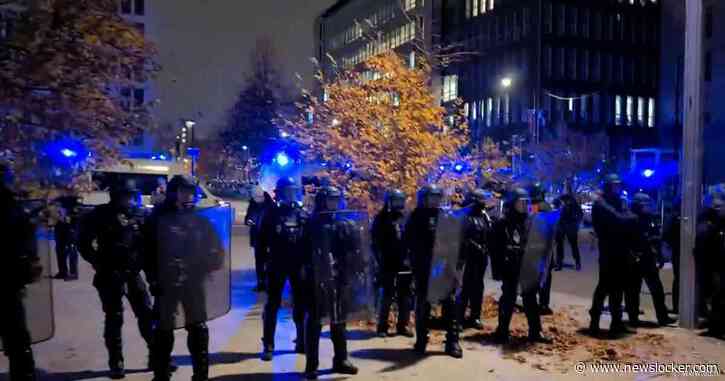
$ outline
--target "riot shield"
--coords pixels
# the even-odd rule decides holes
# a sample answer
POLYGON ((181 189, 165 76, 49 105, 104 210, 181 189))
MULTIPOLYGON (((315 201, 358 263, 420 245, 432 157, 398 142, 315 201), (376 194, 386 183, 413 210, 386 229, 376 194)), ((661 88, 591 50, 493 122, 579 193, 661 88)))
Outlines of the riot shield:
POLYGON ((463 220, 467 209, 461 209, 454 211, 440 210, 436 227, 434 248, 431 263, 431 268, 428 286, 427 300, 432 303, 436 303, 451 296, 461 284, 462 274, 462 269, 459 265, 461 242, 462 238, 463 220))
POLYGON ((157 259, 156 276, 159 288, 155 301, 161 329, 177 329, 189 325, 208 321, 224 315, 231 309, 231 234, 233 213, 230 207, 214 207, 212 208, 199 208, 188 211, 177 211, 164 214, 157 220, 157 259))
POLYGON ((521 265, 519 281, 522 292, 527 292, 540 287, 544 284, 548 275, 548 269, 551 263, 554 241, 556 231, 560 217, 560 211, 547 211, 537 213, 530 217, 528 231, 528 237, 521 265))
MULTIPOLYGON (((42 273, 36 281, 26 286, 22 296, 22 301, 24 308, 24 315, 31 340, 33 344, 48 340, 54 336, 54 319, 52 285, 51 262, 51 247, 50 243, 51 235, 49 231, 43 228, 36 229, 36 244, 39 263, 42 267, 42 273)), ((0 350, 4 349, 1 337, 0 339, 0 350)), ((10 315, 11 311, 4 311, 3 314, 10 315)))
POLYGON ((373 283, 373 257, 370 249, 369 220, 366 212, 358 211, 339 211, 327 213, 321 213, 315 216, 311 225, 312 242, 312 273, 315 299, 312 308, 323 324, 367 320, 375 317, 375 293, 373 283))

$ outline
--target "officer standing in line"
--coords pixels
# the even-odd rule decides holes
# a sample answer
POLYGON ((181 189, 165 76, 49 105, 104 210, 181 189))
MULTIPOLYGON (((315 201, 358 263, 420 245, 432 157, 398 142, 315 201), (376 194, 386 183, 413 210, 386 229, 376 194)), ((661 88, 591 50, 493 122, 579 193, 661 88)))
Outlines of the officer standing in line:
MULTIPOLYGON (((334 352, 332 372, 353 375, 358 373, 358 368, 349 361, 347 347, 346 324, 356 299, 353 280, 366 270, 367 264, 360 254, 364 248, 356 246, 362 242, 354 235, 361 231, 357 221, 339 219, 336 213, 342 203, 342 193, 334 186, 324 186, 316 192, 314 211, 309 221, 309 228, 306 232, 307 249, 310 250, 305 273, 305 283, 309 292, 307 303, 307 313, 305 325, 305 351, 306 359, 305 378, 309 380, 317 379, 319 362, 319 343, 323 319, 329 321, 331 338, 334 352)), ((362 223, 367 224, 367 213, 362 223)))
POLYGON ((676 322, 667 313, 664 290, 659 274, 659 269, 663 263, 661 256, 659 230, 655 223, 656 218, 651 211, 651 198, 646 193, 638 193, 633 196, 632 211, 638 218, 633 234, 633 253, 635 262, 631 274, 631 282, 625 295, 625 302, 631 326, 636 327, 640 325, 639 317, 641 285, 644 279, 651 294, 659 326, 665 326, 676 322))
MULTIPOLYGON (((504 216, 495 223, 493 234, 493 264, 492 268, 494 279, 502 281, 502 294, 499 301, 499 320, 495 335, 496 342, 507 344, 510 338, 509 329, 521 280, 521 272, 531 224, 528 213, 530 198, 528 192, 522 188, 515 188, 508 196, 504 206, 504 216)), ((537 299, 538 286, 539 282, 535 281, 536 287, 522 288, 523 305, 529 328, 529 333, 528 337, 530 342, 551 343, 551 339, 541 334, 542 327, 537 299)))
MULTIPOLYGON (((123 297, 127 299, 137 319, 139 331, 151 353, 152 331, 152 307, 151 298, 146 284, 140 274, 143 267, 142 226, 144 221, 140 209, 140 192, 128 184, 117 184, 111 191, 111 202, 98 206, 84 218, 80 231, 79 246, 82 257, 93 266, 96 273, 93 280, 93 286, 97 289, 105 316, 104 338, 109 357, 108 362, 112 379, 125 378, 122 333, 124 316, 123 297)), ((150 352, 149 367, 152 361, 150 352)))
MULTIPOLYGON (((405 242, 411 256, 416 294, 416 342, 413 349, 420 354, 425 354, 429 338, 429 321, 432 306, 428 299, 428 289, 436 240, 457 239, 457 237, 437 237, 437 227, 444 195, 442 190, 434 185, 426 185, 418 191, 418 205, 411 214, 405 229, 405 242)), ((459 340, 461 328, 456 316, 455 295, 452 294, 441 302, 447 332, 446 337, 445 352, 452 357, 461 359, 463 355, 459 340)))
POLYGON ((296 328, 297 337, 295 344, 295 352, 304 354, 304 323, 305 313, 303 284, 301 278, 306 255, 306 248, 302 246, 308 215, 302 207, 300 197, 300 189, 296 181, 291 178, 282 178, 277 181, 275 192, 276 204, 264 216, 259 236, 259 248, 266 251, 267 261, 266 273, 268 298, 264 308, 263 323, 263 350, 260 358, 265 361, 271 361, 273 357, 278 310, 281 304, 282 294, 285 284, 289 280, 292 290, 293 304, 293 318, 296 328))
POLYGON ((6 233, 9 240, 5 242, 0 270, 0 298, 3 302, 3 311, 0 315, 0 336, 2 340, 5 354, 8 358, 10 381, 36 381, 35 364, 28 327, 26 311, 23 302, 26 286, 36 281, 42 274, 42 267, 39 262, 34 229, 29 217, 23 211, 15 196, 8 186, 12 179, 12 174, 9 168, 0 164, 0 230, 6 233))
POLYGON ((604 303, 604 299, 608 297, 611 317, 612 319, 609 331, 610 335, 615 337, 620 334, 632 332, 622 323, 622 301, 629 272, 633 269, 632 248, 632 243, 629 238, 638 218, 627 209, 626 205, 621 196, 623 188, 621 179, 615 174, 606 175, 603 194, 594 204, 592 211, 592 225, 598 238, 599 254, 599 280, 593 295, 592 304, 590 311, 591 320, 589 329, 591 334, 599 334, 599 323, 604 303))
POLYGON ((383 337, 388 336, 388 319, 393 299, 396 296, 398 307, 397 334, 408 337, 413 337, 413 333, 408 328, 408 323, 410 319, 411 305, 411 292, 412 274, 403 237, 405 222, 404 212, 406 199, 406 195, 400 190, 394 189, 388 191, 385 196, 384 208, 375 216, 372 226, 372 244, 379 268, 379 278, 382 284, 383 293, 377 329, 378 336, 383 337))
POLYGON ((483 329, 481 318, 484 290, 484 278, 489 260, 490 243, 493 221, 486 211, 487 203, 491 196, 484 189, 475 189, 469 196, 471 203, 466 212, 463 229, 463 241, 461 251, 462 259, 465 263, 462 291, 458 303, 458 322, 467 322, 474 329, 483 329), (470 314, 468 320, 465 320, 465 311, 470 305, 470 314))

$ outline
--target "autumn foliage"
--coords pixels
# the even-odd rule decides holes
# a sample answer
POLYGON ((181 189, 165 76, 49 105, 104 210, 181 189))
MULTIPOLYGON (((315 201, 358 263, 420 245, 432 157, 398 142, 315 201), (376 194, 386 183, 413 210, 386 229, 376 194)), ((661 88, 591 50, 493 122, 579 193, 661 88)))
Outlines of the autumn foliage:
POLYGON ((116 0, 36 0, 21 15, 16 33, 7 40, 0 42, 0 148, 6 157, 11 157, 20 171, 34 169, 40 157, 39 146, 41 142, 64 138, 78 139, 92 152, 97 163, 117 159, 120 146, 129 142, 151 125, 147 104, 128 105, 132 100, 122 98, 120 89, 143 82, 156 71, 152 45, 146 41, 141 31, 118 15, 116 0))
POLYGON ((327 164, 326 171, 333 183, 343 188, 354 205, 365 206, 380 200, 386 189, 392 187, 399 188, 412 197, 442 158, 455 155, 467 141, 467 127, 459 101, 448 109, 439 105, 431 90, 431 67, 419 59, 416 68, 411 68, 393 51, 370 58, 354 70, 341 70, 332 78, 326 78, 320 70, 316 77, 323 96, 303 89, 304 101, 298 104, 300 111, 299 118, 286 121, 288 132, 304 146, 308 160, 321 160, 327 164))

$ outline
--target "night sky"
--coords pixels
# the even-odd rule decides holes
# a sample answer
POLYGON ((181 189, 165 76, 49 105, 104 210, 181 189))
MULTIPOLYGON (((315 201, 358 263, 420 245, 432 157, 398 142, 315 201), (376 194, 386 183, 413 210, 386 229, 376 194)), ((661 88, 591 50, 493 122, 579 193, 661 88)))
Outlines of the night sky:
POLYGON ((177 125, 181 118, 193 118, 199 122, 198 136, 214 136, 216 131, 223 126, 226 116, 242 86, 248 68, 249 58, 258 36, 269 36, 274 41, 287 83, 294 91, 293 83, 294 73, 298 72, 306 78, 310 77, 313 69, 309 59, 314 55, 313 28, 315 17, 332 4, 334 0, 166 0, 156 2, 152 0, 147 19, 147 35, 156 42, 159 53, 158 58, 163 69, 155 82, 152 96, 159 99, 160 103, 156 108, 157 120, 162 128, 177 125))

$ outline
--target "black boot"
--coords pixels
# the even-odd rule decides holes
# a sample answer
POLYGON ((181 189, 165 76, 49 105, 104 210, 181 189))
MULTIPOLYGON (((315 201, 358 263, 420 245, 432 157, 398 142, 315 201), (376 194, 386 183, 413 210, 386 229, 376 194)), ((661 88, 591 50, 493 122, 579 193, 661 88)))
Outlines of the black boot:
POLYGON ((150 356, 153 362, 152 366, 154 375, 153 381, 169 381, 171 377, 169 365, 171 362, 171 355, 174 344, 174 335, 173 331, 167 330, 162 330, 158 329, 154 334, 152 344, 152 356, 150 356))
POLYGON ((108 364, 109 368, 109 377, 112 379, 121 379, 125 378, 125 372, 124 359, 122 349, 122 342, 118 339, 106 339, 106 344, 109 356, 108 364))
POLYGON ((207 381, 209 372, 209 354, 208 350, 209 346, 209 334, 208 329, 205 323, 201 323, 188 329, 188 339, 187 343, 191 358, 193 372, 192 381, 207 381))
POLYGON ((396 334, 400 336, 405 336, 403 337, 411 338, 415 336, 413 332, 406 326, 405 325, 401 325, 397 327, 396 334))
POLYGON ((508 344, 510 340, 510 337, 509 332, 497 328, 497 329, 494 334, 494 342, 498 344, 508 344))
POLYGON ((351 363, 348 359, 341 360, 333 359, 333 365, 332 372, 342 374, 354 375, 358 373, 358 368, 351 363))
POLYGON ((420 355, 424 355, 426 352, 426 350, 428 342, 427 338, 419 338, 421 337, 417 338, 413 349, 416 353, 420 355))
POLYGON ((547 344, 551 344, 554 342, 551 338, 544 336, 539 332, 533 332, 529 334, 528 339, 529 342, 547 344))
POLYGON ((620 320, 616 320, 611 323, 609 331, 609 336, 613 338, 617 338, 621 336, 635 333, 636 332, 631 330, 620 320))
POLYGON ((34 357, 31 348, 29 347, 21 351, 11 353, 7 353, 9 362, 9 366, 10 380, 17 381, 15 380, 26 381, 35 381, 36 379, 34 357))
POLYGON ((298 322, 300 323, 295 323, 296 327, 296 336, 297 334, 295 341, 295 353, 302 354, 306 353, 305 352, 305 344, 304 323, 302 322, 298 322))
POLYGON ((599 335, 600 333, 600 317, 598 314, 590 313, 590 318, 589 333, 594 336, 599 335))

